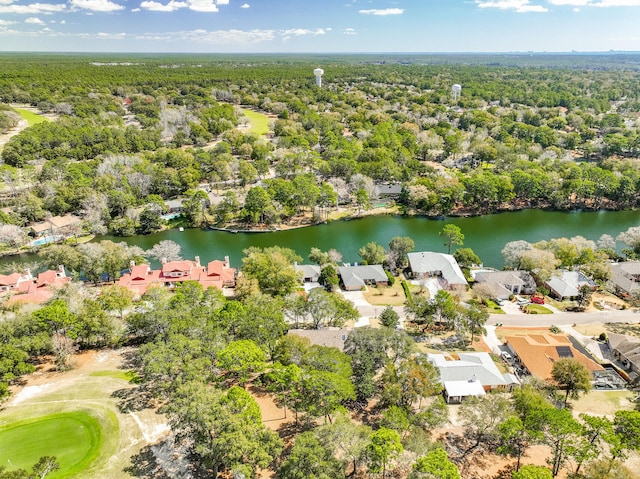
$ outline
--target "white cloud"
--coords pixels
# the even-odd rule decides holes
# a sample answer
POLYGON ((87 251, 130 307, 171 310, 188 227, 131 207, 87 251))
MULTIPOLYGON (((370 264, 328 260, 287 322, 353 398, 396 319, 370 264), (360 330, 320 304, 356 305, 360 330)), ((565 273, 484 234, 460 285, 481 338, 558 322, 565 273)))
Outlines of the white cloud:
POLYGON ((151 11, 166 12, 172 12, 184 8, 194 11, 207 13, 218 12, 219 10, 217 5, 224 5, 228 4, 228 0, 217 0, 217 2, 213 0, 195 0, 179 1, 171 0, 166 4, 161 3, 154 0, 145 0, 140 4, 140 8, 151 11))
POLYGON ((139 8, 134 8, 130 11, 135 13, 137 12, 139 12, 142 10, 139 8))
POLYGON ((358 34, 354 28, 346 28, 343 30, 343 34, 346 35, 348 35, 353 36, 358 34))
POLYGON ((184 2, 171 0, 168 4, 164 4, 154 1, 144 1, 140 4, 140 8, 145 9, 150 11, 171 12, 175 11, 182 8, 187 8, 188 4, 184 2))
POLYGON ((592 1, 593 0, 548 0, 548 3, 559 6, 567 5, 570 6, 585 6, 589 5, 592 1))
POLYGON ((370 15, 380 16, 395 15, 400 15, 404 13, 404 9, 398 8, 387 8, 385 9, 369 9, 359 10, 359 14, 370 15))
POLYGON ((115 3, 108 0, 69 0, 70 5, 73 7, 82 9, 87 10, 99 12, 108 12, 121 10, 125 8, 124 6, 115 3))
POLYGON ((190 10, 201 12, 219 12, 218 8, 216 4, 213 0, 189 0, 188 2, 190 10))
POLYGON ((25 19, 25 23, 42 25, 46 22, 44 22, 40 19, 36 17, 27 17, 29 18, 25 19))
POLYGON ((55 13, 65 11, 67 7, 66 4, 57 4, 35 3, 27 5, 18 5, 9 3, 11 4, 0 4, 0 14, 4 13, 23 14, 42 14, 55 13))
POLYGON ((475 0, 475 2, 479 8, 496 8, 502 10, 513 10, 519 13, 523 13, 536 12, 541 13, 548 12, 547 8, 541 5, 531 4, 529 0, 491 0, 487 1, 481 0, 475 0))
POLYGON ((18 22, 13 21, 9 21, 0 19, 0 26, 4 26, 14 24, 18 22))
POLYGON ((314 30, 297 28, 299 29, 293 29, 283 30, 278 32, 282 37, 282 41, 284 42, 288 41, 292 37, 294 37, 310 35, 315 36, 322 35, 326 34, 326 30, 330 31, 332 29, 324 29, 319 28, 314 30))
POLYGON ((250 5, 246 3, 245 3, 241 5, 240 8, 245 9, 251 8, 250 7, 250 5))

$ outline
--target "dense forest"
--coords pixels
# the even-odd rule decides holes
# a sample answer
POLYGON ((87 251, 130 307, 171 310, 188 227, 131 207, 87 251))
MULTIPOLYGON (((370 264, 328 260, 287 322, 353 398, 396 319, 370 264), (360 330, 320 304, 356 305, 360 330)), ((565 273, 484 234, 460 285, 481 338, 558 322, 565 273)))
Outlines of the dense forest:
POLYGON ((516 208, 591 209, 626 209, 638 207, 640 172, 637 161, 640 144, 638 129, 640 83, 636 71, 640 62, 635 55, 541 55, 533 57, 464 56, 455 63, 448 56, 239 56, 196 56, 32 55, 2 54, 0 60, 4 74, 0 80, 0 129, 14 127, 18 117, 9 105, 29 105, 58 119, 33 125, 11 139, 1 151, 3 222, 22 226, 50 215, 79 214, 90 232, 123 235, 152 231, 162 226, 157 217, 166 210, 165 200, 180 196, 186 199, 184 215, 189 225, 278 224, 302 213, 319 218, 321 210, 340 204, 366 210, 376 199, 376 184, 402 184, 402 193, 397 200, 403 212, 429 215, 478 214, 516 208), (247 121, 241 109, 251 109, 271 115, 271 132, 263 136, 237 127, 247 121), (324 69, 323 88, 315 87, 312 71, 320 63, 324 69), (202 185, 217 192, 218 200, 210 203, 202 185), (452 84, 462 84, 461 98, 452 99, 452 84))

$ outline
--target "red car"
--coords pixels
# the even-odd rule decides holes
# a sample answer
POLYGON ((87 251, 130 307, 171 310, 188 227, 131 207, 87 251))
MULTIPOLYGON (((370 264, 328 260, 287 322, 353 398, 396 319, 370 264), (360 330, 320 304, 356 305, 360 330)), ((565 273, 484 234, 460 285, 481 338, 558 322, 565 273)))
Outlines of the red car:
POLYGON ((531 302, 537 304, 544 304, 545 302, 544 297, 538 296, 535 296, 531 297, 531 302))

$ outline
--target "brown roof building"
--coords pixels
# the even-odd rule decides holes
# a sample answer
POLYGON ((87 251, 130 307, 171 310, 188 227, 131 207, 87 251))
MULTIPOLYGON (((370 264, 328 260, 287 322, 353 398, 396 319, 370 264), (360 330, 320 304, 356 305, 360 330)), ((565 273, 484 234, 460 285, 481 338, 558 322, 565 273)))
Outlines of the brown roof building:
POLYGON ((505 338, 506 344, 518 362, 532 375, 545 380, 550 380, 554 362, 560 359, 572 358, 577 360, 581 363, 592 373, 605 370, 604 368, 574 347, 568 336, 543 333, 518 336, 509 336, 505 338))

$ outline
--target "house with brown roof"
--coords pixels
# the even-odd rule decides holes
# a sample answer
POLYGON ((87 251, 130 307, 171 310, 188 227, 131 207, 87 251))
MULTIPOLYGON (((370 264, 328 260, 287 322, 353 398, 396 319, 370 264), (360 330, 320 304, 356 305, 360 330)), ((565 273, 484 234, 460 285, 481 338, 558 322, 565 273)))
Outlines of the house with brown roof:
POLYGON ((130 272, 123 275, 119 280, 118 284, 129 289, 138 297, 142 296, 152 284, 158 284, 173 289, 180 283, 189 280, 197 281, 204 288, 214 287, 221 290, 235 286, 236 269, 230 267, 228 255, 223 261, 215 260, 208 263, 206 267, 201 265, 199 256, 196 256, 194 261, 188 260, 170 261, 162 260, 161 270, 152 270, 149 264, 137 265, 132 262, 130 266, 130 272))
POLYGON ((36 236, 55 235, 65 236, 70 234, 72 227, 79 225, 81 221, 79 217, 71 214, 68 214, 63 216, 57 216, 51 217, 40 223, 37 223, 30 225, 30 229, 34 232, 36 236))
POLYGON ((575 347, 567 335, 559 335, 546 333, 517 336, 509 336, 505 337, 506 346, 511 352, 516 362, 530 374, 544 380, 550 380, 553 364, 560 359, 571 358, 575 359, 585 366, 593 374, 604 370, 603 367, 581 352, 575 347))
POLYGON ((640 338, 614 333, 609 333, 607 339, 613 357, 620 362, 627 371, 631 371, 640 374, 640 338))

